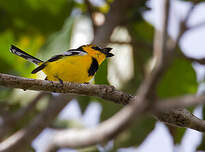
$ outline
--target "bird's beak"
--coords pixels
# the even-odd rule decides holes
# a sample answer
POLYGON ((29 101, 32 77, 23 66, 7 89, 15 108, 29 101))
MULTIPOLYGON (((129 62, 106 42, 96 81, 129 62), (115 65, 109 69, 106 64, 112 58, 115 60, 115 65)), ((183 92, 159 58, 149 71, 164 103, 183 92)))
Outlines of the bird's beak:
POLYGON ((111 48, 103 48, 103 50, 102 50, 106 56, 107 57, 111 57, 115 55, 109 52, 113 49, 111 48))
POLYGON ((104 48, 103 50, 107 51, 105 52, 109 52, 113 49, 111 48, 104 48))
POLYGON ((106 57, 111 57, 115 55, 113 54, 108 52, 107 54, 106 52, 106 57))

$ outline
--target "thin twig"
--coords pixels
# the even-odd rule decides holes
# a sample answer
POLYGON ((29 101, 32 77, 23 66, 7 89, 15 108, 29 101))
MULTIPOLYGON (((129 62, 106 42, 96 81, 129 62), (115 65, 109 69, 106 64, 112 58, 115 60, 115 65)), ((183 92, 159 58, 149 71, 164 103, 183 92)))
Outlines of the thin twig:
POLYGON ((169 109, 179 108, 183 108, 192 106, 196 106, 202 104, 204 104, 205 102, 205 95, 200 96, 194 95, 187 95, 185 96, 178 97, 167 99, 165 99, 155 104, 156 108, 154 108, 155 110, 160 111, 165 111, 169 109))
POLYGON ((191 57, 186 56, 182 51, 180 55, 184 57, 186 59, 192 62, 196 62, 200 64, 205 65, 205 58, 199 58, 199 59, 191 57))
POLYGON ((164 64, 160 62, 163 62, 163 59, 165 55, 165 51, 167 51, 167 50, 166 46, 167 48, 168 31, 168 26, 169 16, 170 6, 170 2, 169 0, 165 0, 164 3, 164 7, 162 23, 162 30, 157 30, 157 29, 155 30, 154 45, 154 56, 156 61, 156 65, 160 64, 164 64))
POLYGON ((196 24, 188 27, 189 30, 193 30, 204 27, 205 25, 205 21, 203 21, 201 22, 196 24))

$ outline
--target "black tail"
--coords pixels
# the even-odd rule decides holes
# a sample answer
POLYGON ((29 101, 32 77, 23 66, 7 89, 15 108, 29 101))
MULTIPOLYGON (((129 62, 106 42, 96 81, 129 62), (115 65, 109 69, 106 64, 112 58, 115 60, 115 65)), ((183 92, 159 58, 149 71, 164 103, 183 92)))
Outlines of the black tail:
POLYGON ((11 45, 10 51, 14 54, 15 54, 33 63, 39 65, 39 63, 44 62, 32 56, 25 52, 13 45, 11 45))

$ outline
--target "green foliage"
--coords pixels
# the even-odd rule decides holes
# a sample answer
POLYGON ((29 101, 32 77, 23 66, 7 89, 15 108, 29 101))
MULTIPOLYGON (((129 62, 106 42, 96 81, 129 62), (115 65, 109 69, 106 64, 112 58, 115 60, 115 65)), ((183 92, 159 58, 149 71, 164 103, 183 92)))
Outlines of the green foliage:
POLYGON ((187 129, 185 128, 180 128, 176 127, 175 131, 175 135, 173 139, 174 139, 174 143, 176 144, 180 144, 182 140, 187 129))
POLYGON ((100 152, 96 146, 91 146, 91 147, 80 149, 79 152, 100 152))
POLYGON ((101 102, 102 110, 100 120, 102 121, 107 119, 111 117, 112 116, 122 108, 122 105, 116 104, 112 102, 104 101, 101 99, 99 99, 100 104, 101 102))
MULTIPOLYGON (((24 76, 29 76, 30 72, 34 67, 33 65, 22 59, 9 53, 9 48, 11 44, 15 44, 22 49, 35 56, 37 52, 38 52, 45 42, 45 39, 53 33, 54 33, 58 30, 60 30, 66 19, 71 13, 72 9, 75 5, 74 1, 70 0, 71 1, 63 0, 56 1, 40 0, 21 0, 17 1, 10 0, 6 1, 0 1, 0 9, 1 7, 0 14, 0 18, 2 22, 0 28, 0 44, 1 42, 0 48, 1 52, 0 59, 0 72, 7 73, 15 73, 24 76)), ((67 29, 72 28, 67 23, 67 29)), ((67 42, 71 41, 67 38, 67 42)), ((72 24, 72 21, 69 22, 72 24)), ((72 35, 67 33, 68 35, 72 35)))
POLYGON ((79 96, 77 99, 78 103, 80 107, 81 113, 83 114, 87 108, 87 107, 89 104, 93 99, 92 97, 88 96, 79 96))
POLYGON ((153 31, 154 31, 153 26, 143 20, 138 20, 127 26, 128 31, 132 38, 133 46, 133 54, 134 70, 134 74, 132 78, 123 86, 122 90, 129 93, 134 94, 145 76, 145 66, 150 58, 152 54, 152 50, 151 52, 152 47, 153 31))
MULTIPOLYGON (((0 0, 0 17, 1 21, 0 32, 0 72, 5 73, 10 73, 27 77, 31 77, 30 72, 34 67, 34 65, 12 54, 8 51, 11 44, 14 44, 27 52, 44 60, 56 54, 64 51, 70 48, 70 43, 72 36, 73 26, 75 26, 75 17, 70 14, 76 6, 76 2, 73 0, 20 0, 16 1, 12 0, 0 0)), ((133 77, 127 83, 123 85, 122 90, 128 92, 134 93, 144 78, 144 70, 146 65, 152 54, 152 47, 154 31, 153 26, 143 20, 141 11, 149 10, 146 5, 146 1, 141 1, 128 11, 127 23, 121 23, 126 26, 131 37, 131 45, 133 46, 134 72, 133 77)), ((192 66, 192 63, 182 58, 177 57, 174 61, 170 68, 166 72, 159 84, 157 88, 157 95, 161 98, 165 98, 183 95, 186 94, 196 93, 198 85, 196 78, 196 74, 192 66)), ((123 147, 138 146, 145 140, 155 127, 156 120, 145 115, 141 120, 133 123, 132 127, 120 134, 114 141, 113 152, 123 147)), ((102 112, 100 117, 100 121, 103 121, 109 118, 119 111, 124 106, 107 101, 98 98, 81 96, 77 98, 77 99, 83 114, 90 102, 96 101, 102 106, 102 112)), ((2 117, 4 110, 8 113, 13 113, 20 109, 25 101, 25 97, 19 101, 8 103, 9 97, 12 93, 10 89, 0 87, 0 114, 2 117)), ((100 67, 95 77, 95 84, 109 84, 107 77, 108 69, 108 61, 105 61, 100 67)), ((49 127, 58 128, 70 128, 72 127, 81 128, 85 127, 80 122, 63 120, 58 119, 49 127)), ((14 126, 12 132, 24 127, 41 111, 37 108, 34 112, 24 117, 26 118, 14 126)), ((186 129, 182 128, 174 128, 171 135, 175 144, 180 144, 186 129)), ((113 0, 108 0, 104 6, 94 8, 95 10, 99 10, 104 13, 107 13, 113 0)), ((84 152, 99 151, 97 146, 87 148, 78 150, 84 152)), ((87 14, 87 6, 83 3, 77 5, 81 10, 83 14, 87 14)), ((205 137, 204 135, 200 145, 198 148, 200 150, 205 149, 205 137)))
POLYGON ((140 21, 142 22, 136 22, 133 27, 133 33, 131 33, 135 35, 135 39, 140 42, 147 43, 153 44, 151 43, 149 43, 153 41, 153 37, 154 31, 153 26, 148 23, 144 21, 140 21))
POLYGON ((7 29, 12 29, 16 34, 29 33, 34 33, 39 32, 43 34, 48 35, 53 31, 59 30, 61 27, 66 17, 70 15, 72 8, 74 5, 74 1, 70 0, 69 1, 65 0, 57 0, 59 1, 51 0, 53 1, 45 0, 20 0, 16 1, 10 0, 5 1, 1 0, 0 2, 1 12, 2 15, 0 16, 1 20, 4 20, 1 25, 0 31, 4 31, 7 29))
POLYGON ((170 135, 172 136, 173 143, 176 145, 179 144, 181 144, 181 142, 186 131, 186 128, 180 128, 173 126, 169 125, 165 125, 168 127, 170 135))
POLYGON ((99 69, 98 70, 95 76, 95 83, 98 84, 109 84, 107 77, 107 72, 108 74, 107 70, 108 71, 107 67, 108 65, 108 61, 107 60, 105 61, 101 64, 99 69))
POLYGON ((81 129, 85 127, 79 122, 74 120, 68 120, 56 119, 52 125, 50 126, 51 128, 60 129, 72 128, 76 128, 81 129))
POLYGON ((158 86, 157 91, 159 97, 164 98, 178 96, 186 94, 189 94, 196 93, 198 85, 196 77, 196 74, 192 66, 191 62, 187 61, 186 59, 180 58, 175 58, 172 64, 168 69, 160 82, 158 86))
MULTIPOLYGON (((1 49, 0 58, 0 73, 9 73, 22 76, 29 77, 35 77, 29 73, 34 69, 34 65, 23 59, 10 53, 9 50, 11 44, 17 45, 18 47, 32 55, 35 56, 40 53, 45 52, 44 56, 45 58, 54 53, 53 50, 57 49, 57 51, 64 51, 70 47, 70 42, 74 20, 72 16, 71 18, 71 13, 76 3, 72 0, 61 0, 57 1, 53 0, 17 0, 19 1, 7 0, 9 1, 0 0, 0 18, 1 22, 0 31, 0 51, 1 49)), ((9 114, 15 113, 17 111, 22 108, 26 101, 23 95, 19 101, 11 102, 10 96, 14 96, 13 99, 17 95, 12 93, 13 89, 11 89, 0 87, 0 105, 1 103, 0 113, 2 118, 2 110, 9 114)), ((32 113, 27 115, 11 129, 11 134, 17 130, 22 128, 26 126, 39 112, 38 108, 32 113)))
POLYGON ((47 41, 46 41, 44 45, 41 49, 41 55, 44 61, 45 60, 46 60, 52 56, 56 55, 57 54, 61 53, 69 49, 70 47, 70 43, 72 32, 73 27, 74 19, 73 17, 68 17, 65 21, 63 26, 61 30, 54 33, 49 36, 47 41))

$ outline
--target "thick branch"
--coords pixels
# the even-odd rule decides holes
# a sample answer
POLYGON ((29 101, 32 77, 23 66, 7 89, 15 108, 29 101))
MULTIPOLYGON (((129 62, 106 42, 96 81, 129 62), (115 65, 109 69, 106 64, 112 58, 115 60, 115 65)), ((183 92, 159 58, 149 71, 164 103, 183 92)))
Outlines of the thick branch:
POLYGON ((131 104, 130 104, 126 106, 119 112, 112 117, 102 123, 95 128, 82 130, 75 129, 69 130, 64 130, 56 133, 56 134, 53 139, 54 139, 50 146, 49 144, 48 146, 48 150, 46 151, 50 151, 50 149, 61 147, 78 148, 87 147, 87 146, 99 144, 109 140, 116 136, 126 128, 128 127, 131 121, 135 121, 139 118, 140 118, 144 111, 145 113, 145 105, 139 102, 137 107, 137 108, 131 104), (135 117, 132 117, 134 113, 135 117))
POLYGON ((113 101, 117 103, 123 104, 127 104, 128 102, 132 97, 132 96, 117 90, 112 86, 104 85, 94 85, 88 84, 68 83, 64 83, 63 85, 57 82, 53 82, 44 80, 31 79, 14 76, 6 74, 0 74, 0 85, 7 87, 16 88, 20 88, 26 90, 48 91, 52 92, 63 93, 68 93, 82 95, 95 96, 100 97, 107 100, 113 101))
MULTIPOLYGON (((129 104, 125 107, 119 112, 111 118, 101 124, 97 128, 97 132, 94 128, 91 133, 89 129, 87 134, 83 140, 81 137, 80 139, 76 138, 77 140, 75 143, 73 142, 75 138, 73 137, 71 141, 73 145, 68 147, 75 147, 81 146, 82 147, 103 142, 108 140, 112 138, 125 129, 134 120, 136 115, 140 117, 143 114, 147 111, 148 100, 147 99, 150 95, 158 81, 163 70, 162 62, 159 62, 154 70, 145 80, 140 87, 139 91, 138 91, 136 96, 133 98, 129 95, 124 96, 124 93, 116 90, 112 87, 108 86, 90 85, 75 84, 69 83, 62 85, 58 83, 39 80, 33 80, 29 79, 32 85, 23 85, 22 88, 25 89, 30 89, 39 90, 39 84, 41 89, 51 91, 65 93, 65 92, 81 94, 92 95, 96 96, 113 101, 123 103, 128 103, 132 100, 131 104, 129 104), (94 138, 88 140, 91 134, 94 138), (36 86, 36 81, 38 82, 36 86), (115 98, 117 94, 117 99, 115 98), (123 98, 126 97, 126 100, 123 98)), ((164 116, 164 112, 159 112, 155 115, 159 114, 158 118, 168 123, 172 122, 174 124, 184 127, 188 126, 194 128, 198 129, 203 130, 203 124, 200 129, 199 124, 199 119, 195 119, 195 117, 188 112, 187 113, 181 113, 177 110, 172 110, 167 112, 171 118, 167 120, 164 116), (191 120, 187 123, 183 123, 183 120, 191 120)), ((62 142, 58 143, 54 143, 54 147, 67 147, 67 144, 67 142, 62 142)), ((180 32, 176 42, 172 45, 170 50, 174 50, 183 32, 180 32)), ((14 83, 8 83, 10 84, 4 83, 0 80, 0 84, 11 87, 16 85, 16 81, 14 78, 14 83)), ((166 37, 162 42, 162 46, 166 46, 166 37)), ((166 50, 166 47, 162 47, 162 53, 166 50)), ((109 33, 110 35, 114 27, 111 27, 109 33)), ((163 53, 161 58, 159 59, 163 61, 164 57, 163 53)), ((98 38, 93 42, 99 43, 98 38)), ((103 43, 108 42, 106 38, 103 43)), ((63 141, 67 141, 65 137, 63 141)), ((69 140, 69 136, 65 136, 68 138, 69 140)), ((165 32, 168 30, 166 28, 165 32)), ((84 131, 83 134, 86 134, 84 131)))
POLYGON ((178 127, 182 127, 191 128, 198 131, 203 132, 205 132, 205 121, 200 119, 196 117, 187 110, 182 108, 174 108, 176 109, 166 110, 168 111, 155 112, 154 114, 159 120, 168 124, 171 125, 178 127))
MULTIPOLYGON (((201 96, 189 95, 187 96, 169 99, 157 102, 157 104, 151 109, 153 113, 157 119, 166 123, 172 125, 179 127, 186 127, 194 129, 203 132, 205 132, 205 121, 198 118, 185 109, 179 108, 177 107, 182 107, 199 104, 204 103, 205 103, 205 96, 201 96)), ((106 140, 108 136, 112 131, 113 130, 109 130, 109 126, 111 128, 116 125, 114 124, 120 125, 117 120, 111 119, 107 120, 109 121, 104 122, 95 128, 85 129, 67 129, 59 131, 58 130, 54 136, 54 137, 52 142, 48 144, 48 146, 46 152, 50 152, 53 149, 58 149, 58 147, 69 148, 81 148, 97 144, 99 144, 106 140)), ((137 118, 141 117, 138 114, 136 118, 137 118)))
MULTIPOLYGON (((161 111, 157 113, 153 113, 158 117, 158 119, 169 124, 181 127, 186 127, 201 131, 205 131, 204 121, 197 118, 184 109, 182 110, 175 109, 173 110, 167 110, 167 109, 185 105, 186 106, 200 104, 204 96, 199 97, 197 96, 184 96, 186 97, 175 98, 159 102, 150 110, 154 110, 153 108, 165 110, 166 111, 161 111)), ((119 130, 114 127, 120 126, 120 123, 126 123, 121 121, 117 123, 113 123, 118 118, 122 119, 122 118, 126 117, 131 114, 127 108, 125 110, 110 120, 105 122, 99 126, 96 130, 99 130, 99 136, 102 132, 102 137, 97 136, 95 137, 96 141, 90 141, 88 136, 85 138, 87 141, 81 140, 76 137, 70 142, 67 139, 67 144, 63 143, 65 147, 74 147, 77 145, 72 145, 76 138, 76 144, 78 140, 80 140, 81 144, 79 144, 79 147, 88 145, 92 143, 93 144, 99 143, 107 139, 106 137, 112 137, 113 130, 119 130), (110 132, 108 127, 111 127, 110 132)), ((66 87, 66 83, 64 87, 60 84, 59 84, 61 88, 57 88, 56 86, 58 83, 51 82, 43 80, 37 80, 29 79, 6 75, 6 77, 11 77, 11 83, 7 80, 6 86, 21 88, 20 87, 23 83, 24 88, 26 84, 25 82, 28 82, 29 86, 34 85, 35 90, 39 82, 41 84, 39 89, 44 89, 50 87, 50 90, 54 89, 56 91, 61 90, 66 87), (13 79, 18 82, 14 85, 13 79), (53 88, 50 84, 55 84, 53 88), (27 80, 24 82, 21 80, 27 80)), ((94 85, 70 84, 70 87, 66 89, 69 92, 76 93, 81 91, 83 89, 79 87, 82 87, 86 90, 90 88, 94 88, 89 90, 91 94, 96 95, 96 89, 98 89, 99 85, 94 85)), ((124 93, 119 91, 121 95, 120 102, 121 104, 130 102, 131 95, 124 94, 124 93)), ((143 104, 139 104, 137 107, 137 111, 135 115, 140 116, 140 114, 144 112, 145 108, 143 104)), ((82 131, 80 131, 79 134, 82 133, 82 138, 85 134, 89 134, 92 132, 96 132, 95 129, 82 131)), ((115 94, 110 93, 105 97, 108 99, 113 99, 115 94)), ((107 86, 101 85, 102 90, 106 90, 107 86)), ((2 81, 4 79, 0 79, 0 85, 5 84, 5 81, 3 84, 2 81)), ((79 93, 82 95, 86 95, 86 91, 79 93)), ((132 104, 128 108, 134 108, 132 104)), ((19 133, 12 136, 12 137, 16 137, 19 133)), ((55 104, 63 103, 58 101, 59 102, 55 104)), ((103 98, 105 96, 98 96, 103 98)), ((23 135, 19 138, 21 139, 23 135)), ((42 120, 42 122, 44 121, 46 120, 42 120)), ((68 138, 67 137, 62 138, 68 138)), ((67 91, 62 91, 65 92, 67 91)), ((31 125, 34 126, 36 125, 31 125)))

